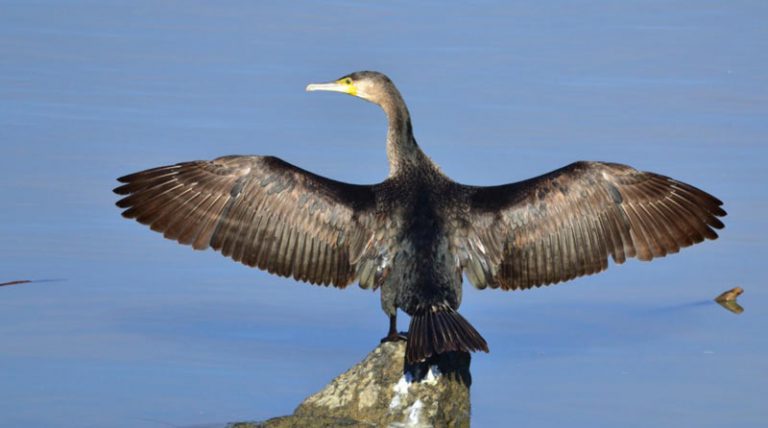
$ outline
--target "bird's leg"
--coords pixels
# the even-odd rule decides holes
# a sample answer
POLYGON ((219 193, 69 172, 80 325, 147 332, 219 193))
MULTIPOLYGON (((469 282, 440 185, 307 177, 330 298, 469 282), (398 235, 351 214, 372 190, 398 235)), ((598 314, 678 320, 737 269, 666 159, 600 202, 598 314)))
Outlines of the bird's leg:
POLYGON ((397 331, 397 322, 396 324, 397 317, 395 313, 394 315, 390 315, 389 320, 389 331, 386 337, 382 338, 381 341, 382 343, 387 342, 391 342, 403 340, 407 340, 407 337, 405 335, 401 334, 397 331))

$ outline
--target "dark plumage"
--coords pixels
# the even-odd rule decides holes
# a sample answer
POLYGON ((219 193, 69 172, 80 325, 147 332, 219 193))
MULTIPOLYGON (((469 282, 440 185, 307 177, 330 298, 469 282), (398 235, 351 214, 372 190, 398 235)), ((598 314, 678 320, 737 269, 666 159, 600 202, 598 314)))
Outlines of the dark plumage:
POLYGON ((303 281, 343 288, 356 280, 362 288, 381 289, 382 308, 390 317, 388 340, 398 340, 395 321, 398 308, 411 315, 406 356, 411 363, 448 351, 489 351, 484 338, 456 311, 461 303, 462 271, 477 288, 526 289, 568 280, 607 269, 609 255, 617 264, 635 256, 642 260, 661 257, 707 239, 718 238, 714 230, 722 228, 722 202, 697 188, 667 177, 612 163, 578 162, 539 177, 512 184, 489 187, 466 186, 452 181, 420 150, 414 139, 408 110, 394 84, 382 73, 357 72, 330 83, 309 85, 306 90, 328 90, 351 94, 380 105, 388 117, 387 150, 391 175, 376 185, 354 185, 323 178, 273 157, 229 156, 209 161, 197 161, 156 168, 121 177, 116 193, 126 196, 117 203, 126 218, 133 218, 172 239, 197 249, 212 248, 244 264, 303 281))

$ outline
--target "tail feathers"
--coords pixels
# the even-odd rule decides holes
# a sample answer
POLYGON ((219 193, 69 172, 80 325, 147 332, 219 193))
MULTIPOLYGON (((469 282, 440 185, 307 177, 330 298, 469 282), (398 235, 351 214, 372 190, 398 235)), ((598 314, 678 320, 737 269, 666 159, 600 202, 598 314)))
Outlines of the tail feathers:
POLYGON ((472 352, 479 351, 489 352, 487 344, 481 335, 457 312, 450 307, 441 305, 427 308, 412 315, 409 330, 406 349, 406 362, 410 364, 423 361, 432 356, 454 351, 472 352))

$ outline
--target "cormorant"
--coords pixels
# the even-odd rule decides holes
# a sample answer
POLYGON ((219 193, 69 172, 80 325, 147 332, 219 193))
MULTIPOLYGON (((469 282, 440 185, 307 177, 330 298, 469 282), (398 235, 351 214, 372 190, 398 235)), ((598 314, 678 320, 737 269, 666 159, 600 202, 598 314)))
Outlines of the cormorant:
POLYGON ((661 257, 707 239, 715 239, 725 214, 720 200, 692 186, 661 175, 613 163, 580 161, 543 175, 520 182, 488 187, 464 185, 451 180, 422 152, 414 139, 409 112, 398 90, 389 78, 379 72, 359 71, 329 83, 307 85, 306 91, 340 91, 380 105, 388 119, 386 146, 390 175, 381 183, 370 185, 349 184, 322 177, 271 156, 227 156, 208 161, 194 161, 159 167, 121 177, 115 193, 126 196, 117 202, 125 218, 133 218, 170 238, 199 250, 210 247, 241 263, 309 283, 345 287, 356 280, 362 288, 381 289, 381 305, 390 320, 388 335, 383 340, 401 340, 396 327, 397 308, 411 315, 405 358, 410 364, 447 351, 489 351, 485 340, 457 311, 462 297, 462 272, 475 287, 517 290, 557 283, 607 269, 609 256, 620 265, 630 256, 645 260, 661 257))

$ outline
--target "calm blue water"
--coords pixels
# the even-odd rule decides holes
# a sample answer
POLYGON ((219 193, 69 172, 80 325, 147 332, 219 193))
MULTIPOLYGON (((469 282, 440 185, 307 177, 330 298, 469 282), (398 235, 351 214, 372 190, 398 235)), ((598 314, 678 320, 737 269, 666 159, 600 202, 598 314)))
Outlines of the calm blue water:
POLYGON ((373 105, 336 94, 305 94, 306 83, 329 80, 358 69, 378 69, 392 76, 409 103, 419 144, 453 179, 474 184, 498 184, 537 175, 579 159, 618 161, 693 183, 725 200, 729 215, 721 239, 650 264, 631 262, 600 275, 545 289, 514 293, 467 289, 461 311, 487 338, 493 353, 473 357, 473 421, 476 426, 598 427, 765 426, 768 390, 768 291, 763 271, 768 253, 768 143, 768 3, 763 1, 477 2, 461 8, 435 3, 287 2, 283 5, 254 2, 52 1, 0 1, 0 282, 20 279, 49 280, 0 288, 0 426, 113 427, 190 426, 266 418, 291 412, 297 403, 362 358, 387 330, 377 295, 353 287, 342 291, 299 284, 238 265, 213 252, 194 252, 120 217, 112 191, 117 176, 158 165, 230 154, 273 154, 312 171, 346 181, 372 183, 385 178, 384 115, 373 105), (737 285, 744 287, 743 314, 735 316, 710 301, 715 295, 737 285))

